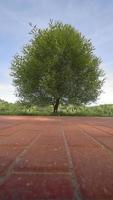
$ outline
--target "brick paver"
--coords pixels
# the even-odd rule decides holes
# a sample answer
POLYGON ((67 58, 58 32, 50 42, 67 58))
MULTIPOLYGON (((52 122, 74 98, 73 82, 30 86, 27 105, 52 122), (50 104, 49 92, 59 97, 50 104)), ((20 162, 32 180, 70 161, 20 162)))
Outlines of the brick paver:
POLYGON ((1 116, 0 119, 0 200, 55 200, 113 200, 113 119, 111 118, 76 117, 25 117, 1 116))
POLYGON ((8 147, 10 146, 1 146, 0 144, 0 176, 4 174, 4 176, 7 171, 9 165, 10 167, 10 165, 16 157, 23 149, 24 148, 12 146, 8 147))
POLYGON ((47 199, 51 200, 56 199, 61 199, 68 200, 68 199, 72 200, 74 195, 73 196, 72 184, 69 176, 67 175, 60 175, 52 174, 54 175, 49 175, 41 174, 43 175, 32 174, 28 175, 22 174, 20 175, 11 175, 7 180, 1 187, 0 199, 9 200, 28 200, 47 199))

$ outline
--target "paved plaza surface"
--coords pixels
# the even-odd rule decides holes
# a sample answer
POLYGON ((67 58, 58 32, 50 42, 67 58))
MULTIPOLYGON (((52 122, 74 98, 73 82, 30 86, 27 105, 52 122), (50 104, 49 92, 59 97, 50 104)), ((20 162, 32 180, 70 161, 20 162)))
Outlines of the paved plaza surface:
POLYGON ((113 200, 113 118, 80 117, 48 117, 0 116, 0 200, 113 200))

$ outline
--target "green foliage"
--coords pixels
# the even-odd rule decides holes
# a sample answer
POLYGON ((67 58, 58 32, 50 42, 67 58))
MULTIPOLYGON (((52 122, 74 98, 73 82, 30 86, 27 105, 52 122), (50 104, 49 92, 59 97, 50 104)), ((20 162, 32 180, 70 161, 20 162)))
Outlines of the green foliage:
POLYGON ((85 104, 89 102, 95 101, 101 91, 101 87, 103 83, 103 71, 99 67, 100 63, 100 59, 94 55, 94 48, 91 43, 91 41, 86 39, 81 33, 76 30, 70 25, 57 22, 54 23, 50 22, 48 28, 44 29, 39 29, 35 27, 31 30, 32 37, 31 41, 23 48, 22 54, 17 54, 14 58, 12 64, 11 70, 11 74, 13 77, 13 82, 17 89, 17 94, 22 100, 25 104, 44 105, 50 104, 54 106, 54 111, 57 111, 59 103, 65 102, 69 104, 70 103, 77 105, 85 104))
MULTIPOLYGON (((20 102, 13 103, 9 103, 2 100, 0 100, 0 115, 29 115, 44 116, 55 115, 53 112, 52 111, 52 106, 29 106, 24 104, 20 102)), ((113 105, 103 105, 90 107, 82 106, 76 106, 71 104, 67 106, 65 105, 60 105, 59 110, 59 111, 56 115, 61 116, 98 116, 113 117, 113 105)))

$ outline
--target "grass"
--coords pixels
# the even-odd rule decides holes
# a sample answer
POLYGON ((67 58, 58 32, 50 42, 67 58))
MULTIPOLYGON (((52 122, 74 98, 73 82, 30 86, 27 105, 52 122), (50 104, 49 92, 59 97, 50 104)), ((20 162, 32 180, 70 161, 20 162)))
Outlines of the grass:
POLYGON ((112 104, 96 106, 89 107, 87 106, 82 106, 76 107, 72 105, 67 105, 69 106, 64 105, 60 105, 59 110, 57 114, 55 114, 52 112, 53 110, 52 106, 47 106, 43 107, 39 106, 32 106, 28 108, 25 106, 20 105, 22 104, 14 103, 16 104, 6 102, 4 101, 0 101, 0 115, 25 115, 42 116, 50 116, 54 115, 63 116, 91 116, 108 117, 113 117, 113 106, 112 104))

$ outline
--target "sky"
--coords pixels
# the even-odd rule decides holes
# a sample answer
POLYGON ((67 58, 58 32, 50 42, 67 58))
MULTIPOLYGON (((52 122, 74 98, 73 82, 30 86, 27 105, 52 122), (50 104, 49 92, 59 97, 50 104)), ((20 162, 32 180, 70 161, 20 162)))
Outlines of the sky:
POLYGON ((10 71, 11 63, 15 54, 21 52, 23 45, 29 41, 30 37, 29 33, 31 28, 30 29, 29 22, 30 22, 40 28, 47 27, 50 19, 57 20, 61 21, 61 22, 70 24, 73 26, 89 39, 91 39, 92 43, 95 48, 95 54, 101 58, 102 62, 100 67, 104 70, 106 79, 104 85, 102 89, 103 91, 95 104, 106 104, 113 103, 113 0, 0 0, 0 98, 5 100, 9 102, 15 102, 17 99, 15 95, 15 89, 12 83, 12 78, 10 75, 10 71))

